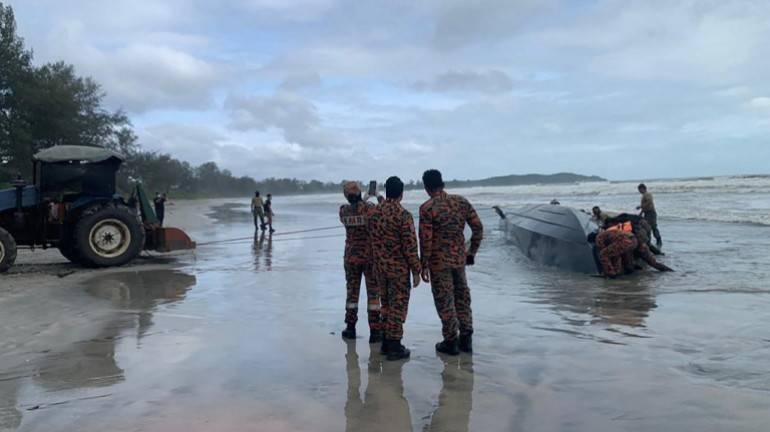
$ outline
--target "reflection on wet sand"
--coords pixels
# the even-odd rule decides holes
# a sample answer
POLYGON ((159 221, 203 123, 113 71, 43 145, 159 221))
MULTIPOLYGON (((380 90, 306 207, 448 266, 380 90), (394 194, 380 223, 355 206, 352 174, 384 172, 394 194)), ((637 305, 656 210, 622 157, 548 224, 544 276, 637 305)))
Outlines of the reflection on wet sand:
MULTIPOLYGON (((118 313, 108 314, 109 319, 90 323, 100 328, 95 336, 46 353, 40 358, 32 359, 30 366, 36 371, 31 381, 46 390, 47 395, 42 397, 43 401, 35 400, 22 405, 25 409, 37 411, 52 405, 60 405, 85 398, 79 391, 70 398, 66 396, 57 396, 54 392, 107 387, 125 380, 124 371, 118 364, 116 357, 117 342, 127 336, 126 330, 136 328, 137 341, 146 335, 152 323, 152 315, 158 304, 178 301, 184 298, 186 291, 196 283, 196 277, 170 270, 114 273, 97 276, 85 283, 85 291, 90 295, 110 301, 118 313), (48 398, 55 399, 46 403, 48 398)), ((22 413, 16 408, 20 405, 16 400, 19 386, 25 385, 23 378, 0 383, 2 394, 0 398, 0 428, 14 428, 20 424, 22 413)), ((85 399, 94 397, 86 394, 85 399)))
POLYGON ((546 303, 556 311, 589 315, 593 317, 592 323, 603 323, 633 327, 646 327, 645 321, 651 310, 657 307, 655 296, 651 288, 641 281, 636 283, 623 286, 613 283, 607 283, 603 286, 566 284, 554 283, 542 288, 535 294, 539 297, 546 297, 538 302, 546 303))
POLYGON ((15 430, 21 424, 22 414, 17 406, 18 390, 18 380, 2 380, 0 383, 0 431, 11 430, 15 430))
POLYGON ((265 271, 272 271, 272 247, 273 249, 272 240, 272 233, 267 236, 264 230, 258 236, 255 232, 253 247, 252 245, 252 250, 254 261, 254 267, 256 271, 259 271, 263 261, 264 261, 265 271))
POLYGON ((368 364, 368 376, 367 385, 362 399, 360 392, 361 380, 361 374, 355 341, 346 341, 347 347, 346 359, 348 382, 348 397, 345 406, 346 431, 411 431, 412 427, 409 403, 405 398, 402 371, 405 361, 391 362, 383 361, 383 357, 377 353, 371 353, 368 364))
POLYGON ((467 432, 469 428, 470 416, 472 408, 472 398, 474 382, 473 362, 472 356, 464 356, 444 358, 444 369, 441 375, 442 381, 442 386, 439 394, 438 405, 431 417, 430 424, 423 430, 433 432, 467 432))
MULTIPOLYGON (((346 341, 347 347, 346 359, 347 375, 347 401, 345 405, 346 430, 351 432, 368 430, 377 431, 412 431, 412 421, 409 404, 404 395, 404 387, 402 370, 407 361, 387 362, 379 353, 371 352, 368 362, 368 380, 362 396, 361 391, 362 382, 359 358, 355 341, 346 341)), ((427 425, 421 430, 435 432, 467 432, 469 428, 474 382, 473 360, 471 356, 464 355, 459 357, 441 358, 444 363, 444 369, 441 375, 441 388, 436 406, 427 425)))

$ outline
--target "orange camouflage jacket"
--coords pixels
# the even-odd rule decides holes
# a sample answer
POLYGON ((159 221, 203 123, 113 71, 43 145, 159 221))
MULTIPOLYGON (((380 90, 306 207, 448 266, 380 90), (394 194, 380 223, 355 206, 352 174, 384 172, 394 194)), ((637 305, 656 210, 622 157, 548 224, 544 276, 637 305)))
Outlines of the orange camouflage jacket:
POLYGON ((465 198, 458 195, 453 195, 443 192, 432 197, 420 207, 420 215, 419 228, 422 268, 428 267, 433 273, 449 268, 459 268, 465 266, 467 256, 476 254, 480 246, 483 236, 483 225, 474 208, 465 198), (472 233, 470 244, 470 249, 466 252, 464 230, 466 223, 471 227, 472 233))
POLYGON ((410 212, 403 208, 397 200, 388 199, 376 206, 369 219, 369 232, 371 240, 375 272, 380 276, 388 278, 407 276, 410 271, 419 273, 421 268, 418 256, 418 247, 413 218, 410 212))
POLYGON ((361 201, 355 204, 348 204, 341 206, 339 213, 341 223, 345 226, 346 232, 346 239, 344 260, 346 264, 368 264, 371 260, 371 245, 369 237, 368 221, 375 207, 372 203, 361 201))

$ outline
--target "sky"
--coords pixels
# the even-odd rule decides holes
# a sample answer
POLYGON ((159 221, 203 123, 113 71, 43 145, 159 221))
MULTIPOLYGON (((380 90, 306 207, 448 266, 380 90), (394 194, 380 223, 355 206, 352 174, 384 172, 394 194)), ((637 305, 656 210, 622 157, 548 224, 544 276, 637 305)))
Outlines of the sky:
POLYGON ((14 8, 20 32, 39 63, 61 60, 74 64, 80 74, 93 77, 104 87, 107 107, 128 112, 143 148, 166 153, 195 164, 213 161, 239 175, 329 180, 383 178, 393 175, 416 180, 426 168, 440 168, 446 178, 471 179, 508 174, 574 172, 618 180, 759 173, 770 173, 770 6, 769 1, 549 0, 404 1, 264 0, 66 0, 4 0, 14 8))

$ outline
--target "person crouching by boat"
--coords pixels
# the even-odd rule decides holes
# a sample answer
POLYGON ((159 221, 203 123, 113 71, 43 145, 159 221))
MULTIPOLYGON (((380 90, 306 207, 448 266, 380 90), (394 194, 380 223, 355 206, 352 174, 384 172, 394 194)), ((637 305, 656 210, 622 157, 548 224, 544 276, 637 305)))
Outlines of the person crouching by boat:
POLYGON ((594 206, 592 209, 593 218, 600 228, 605 228, 608 220, 610 216, 602 211, 599 206, 594 206))
POLYGON ((628 232, 621 229, 610 229, 595 233, 591 233, 588 237, 589 243, 595 243, 598 253, 602 274, 607 278, 614 278, 622 274, 624 270, 624 259, 628 262, 633 260, 633 252, 638 248, 638 243, 636 238, 632 232, 628 232))
MULTIPOLYGON (((656 270, 663 272, 674 270, 664 264, 657 261, 653 254, 652 247, 649 245, 650 241, 649 237, 651 229, 645 220, 641 219, 638 224, 633 224, 633 232, 637 241, 637 247, 633 253, 633 257, 640 259, 656 270)), ((625 268, 635 268, 635 262, 628 263, 624 263, 625 268)))

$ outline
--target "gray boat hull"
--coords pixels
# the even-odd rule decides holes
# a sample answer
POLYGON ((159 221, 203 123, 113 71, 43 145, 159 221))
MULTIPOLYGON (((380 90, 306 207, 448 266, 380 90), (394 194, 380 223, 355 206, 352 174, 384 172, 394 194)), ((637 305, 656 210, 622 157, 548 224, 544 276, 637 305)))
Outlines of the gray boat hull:
POLYGON ((559 205, 537 205, 518 208, 507 212, 501 222, 508 240, 515 244, 525 256, 539 263, 568 271, 590 274, 598 274, 598 269, 592 247, 586 240, 587 235, 599 228, 588 215, 575 209, 559 205))

